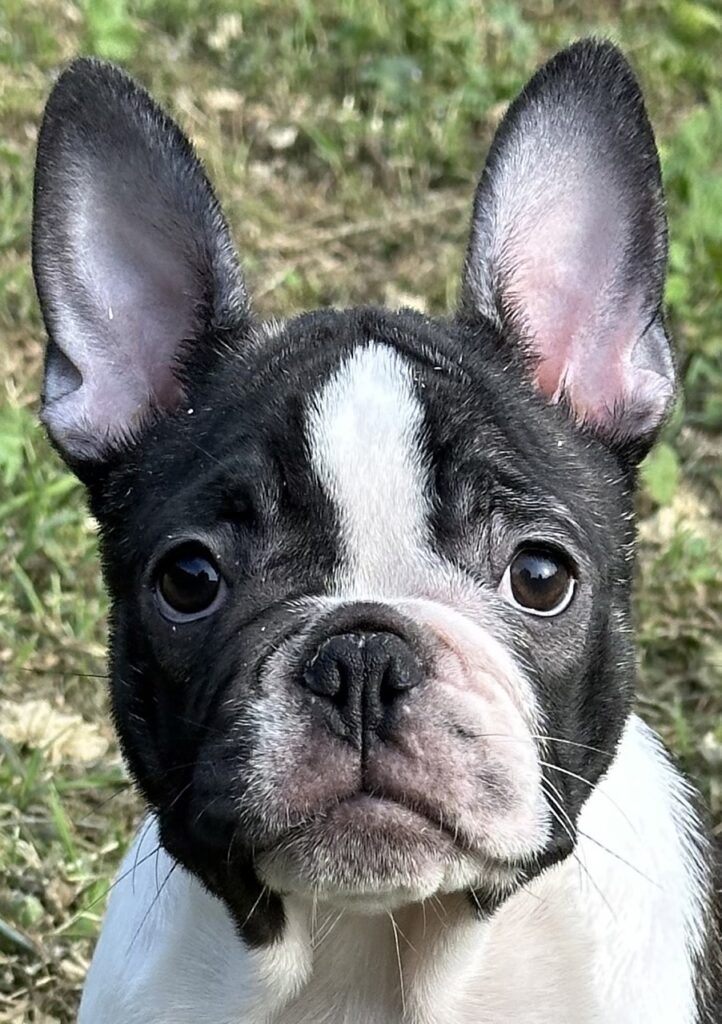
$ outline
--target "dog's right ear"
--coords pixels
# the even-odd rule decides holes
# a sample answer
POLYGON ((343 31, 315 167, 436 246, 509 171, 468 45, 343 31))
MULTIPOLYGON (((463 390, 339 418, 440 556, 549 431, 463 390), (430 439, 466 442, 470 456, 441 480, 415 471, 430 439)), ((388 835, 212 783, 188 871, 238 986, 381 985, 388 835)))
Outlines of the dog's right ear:
POLYGON ((249 316, 248 300, 224 217, 207 178, 186 137, 143 90, 116 67, 81 58, 60 76, 48 102, 38 142, 33 219, 33 270, 48 337, 41 416, 53 441, 72 468, 103 461, 141 430, 152 416, 172 411, 184 398, 183 359, 218 330, 242 330, 249 316))

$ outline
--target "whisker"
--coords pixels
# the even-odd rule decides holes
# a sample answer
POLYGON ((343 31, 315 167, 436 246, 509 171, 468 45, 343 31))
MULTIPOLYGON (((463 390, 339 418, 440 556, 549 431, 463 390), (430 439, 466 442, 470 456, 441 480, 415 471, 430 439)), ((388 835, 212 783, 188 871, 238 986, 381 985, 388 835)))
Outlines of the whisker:
POLYGON ((416 948, 407 937, 398 924, 394 919, 395 926, 399 934, 403 939, 412 951, 418 955, 418 951, 416 948))
MULTIPOLYGON (((551 803, 550 809, 552 814, 568 836, 574 847, 576 846, 576 839, 573 833, 573 830, 568 827, 559 813, 559 808, 568 821, 570 820, 565 808, 557 800, 552 794, 546 791, 546 794, 551 803)), ((617 916, 611 905, 599 886, 592 876, 587 866, 581 859, 574 848, 573 850, 572 855, 592 886, 593 886, 615 920, 617 916)))
POLYGON ((96 905, 102 901, 124 880, 134 871, 136 866, 140 866, 152 857, 157 854, 162 844, 158 844, 149 853, 145 855, 135 864, 122 873, 95 898, 86 906, 80 910, 68 921, 62 923, 58 928, 56 934, 60 934, 75 924, 87 913, 93 909, 96 905))
POLYGON ((620 862, 633 871, 646 881, 660 890, 664 891, 663 886, 644 872, 639 868, 616 852, 605 845, 596 838, 581 830, 577 830, 579 836, 593 843, 609 855, 613 857, 620 862))
POLYGON ((226 867, 228 872, 230 872, 231 864, 232 853, 232 849, 238 835, 238 828, 234 827, 229 841, 227 854, 226 857, 226 867))
POLYGON ((615 753, 595 746, 554 736, 539 734, 531 734, 532 739, 548 742, 558 743, 601 754, 610 759, 615 758, 615 753))
POLYGON ((472 887, 469 890, 470 895, 476 906, 478 910, 480 917, 483 917, 484 915, 481 905, 476 894, 476 892, 472 887))
POLYGON ((156 851, 156 855, 154 865, 154 878, 156 886, 156 900, 160 893, 159 883, 158 868, 158 861, 159 857, 160 847, 156 851))
POLYGON ((326 935, 325 937, 326 941, 330 936, 333 931, 337 926, 345 915, 345 911, 342 910, 338 915, 336 919, 326 935))
POLYGON ((184 786, 180 790, 175 796, 168 807, 168 811, 170 811, 193 785, 193 781, 191 780, 184 786))
MULTIPOLYGON (((315 938, 318 922, 318 886, 314 885, 313 889, 312 902, 311 927, 311 933, 315 938)), ((312 948, 314 943, 312 939, 312 948)))
POLYGON ((217 464, 223 467, 223 462, 201 445, 193 440, 189 437, 186 441, 190 444, 197 450, 217 464))
POLYGON ((197 825, 201 817, 216 803, 221 799, 221 794, 218 794, 215 796, 203 806, 196 816, 193 823, 195 825, 197 825))
POLYGON ((137 928, 126 950, 126 955, 129 954, 142 929, 149 917, 151 912, 158 902, 162 893, 175 870, 178 866, 178 862, 174 861, 168 871, 163 881, 157 889, 156 893, 137 928))
POLYGON ((583 871, 589 882, 593 887, 615 921, 618 921, 618 916, 608 899, 596 881, 591 874, 586 864, 581 859, 577 853, 573 851, 573 856, 582 871, 583 871))
MULTIPOLYGON (((501 733, 481 733, 473 735, 474 739, 496 738, 519 742, 546 741, 566 744, 599 753, 611 759, 615 756, 610 752, 596 747, 561 738, 542 734, 530 734, 530 738, 501 733)), ((540 759, 540 764, 550 769, 574 778, 603 795, 624 819, 635 834, 639 837, 639 832, 636 826, 621 807, 605 790, 600 788, 589 780, 569 770, 540 759)))
MULTIPOLYGON (((643 878, 643 879, 661 890, 663 889, 658 883, 635 865, 623 857, 615 851, 609 848, 594 837, 575 826, 575 830, 578 836, 582 837, 593 843, 605 852, 616 859, 643 878)), ((550 780, 542 780, 543 783, 552 788, 561 801, 561 795, 557 789, 550 780)), ((568 813, 567 820, 569 820, 568 813)))
MULTIPOLYGON (((143 843, 154 822, 153 818, 150 815, 144 827, 138 843, 136 849, 133 866, 132 867, 132 880, 131 887, 133 895, 135 895, 135 876, 143 843)), ((161 847, 159 842, 156 852, 161 847)), ((156 866, 157 864, 157 856, 156 858, 156 866)))
POLYGON ((541 765, 550 769, 560 772, 560 773, 573 778, 589 787, 591 789, 595 789, 595 784, 584 777, 570 770, 546 761, 547 760, 539 760, 541 765))
POLYGON ((77 821, 74 824, 76 828, 81 828, 92 816, 105 808, 114 799, 132 789, 133 785, 132 781, 119 779, 117 782, 113 781, 109 781, 106 785, 115 787, 115 791, 101 801, 90 811, 77 821))
POLYGON ((388 915, 390 919, 393 931, 398 968, 399 977, 400 995, 402 1011, 402 1018, 406 1018, 406 1006, 402 966, 397 926, 392 913, 390 911, 388 915))
MULTIPOLYGON (((546 795, 551 804, 550 809, 553 816, 569 838, 573 848, 576 847, 577 838, 574 832, 574 827, 565 808, 554 795, 545 789, 546 795)), ((542 785, 544 789, 544 780, 542 780, 542 785)))
POLYGON ((575 779, 587 786, 591 790, 604 796, 623 818, 627 823, 635 834, 639 837, 639 832, 636 826, 631 820, 623 809, 605 790, 582 776, 570 770, 540 759, 539 763, 544 767, 575 779))
POLYGON ((154 772, 152 776, 152 780, 165 777, 175 772, 200 767, 212 767, 216 765, 216 761, 208 759, 209 760, 200 760, 192 761, 169 767, 158 772, 154 772))
POLYGON ((614 753, 595 746, 554 736, 542 734, 530 733, 528 737, 502 733, 484 733, 473 733, 471 738, 476 739, 506 739, 511 741, 528 743, 534 740, 539 741, 558 743, 601 754, 610 759, 614 759, 614 753))
POLYGON ((430 904, 440 924, 444 927, 448 927, 448 916, 444 907, 437 895, 432 895, 429 899, 430 904), (439 911, 440 909, 443 914, 443 919, 439 911))
POLYGON ((550 789, 556 798, 554 802, 557 807, 563 814, 567 822, 574 833, 578 835, 578 830, 575 824, 571 819, 564 803, 564 799, 562 794, 556 786, 550 780, 542 778, 542 787, 548 798, 553 799, 549 791, 550 789))
POLYGON ((27 672, 35 675, 48 676, 52 676, 56 678, 75 678, 110 679, 109 673, 94 673, 75 671, 58 671, 54 669, 45 669, 21 666, 14 671, 27 672))
POLYGON ((194 728, 202 729, 217 735, 223 735, 224 730, 216 726, 210 725, 186 716, 177 715, 174 716, 177 721, 182 722, 194 728))
POLYGON ((269 891, 265 885, 263 885, 256 900, 255 900, 241 926, 241 932, 246 926, 257 909, 263 896, 267 893, 270 895, 269 891))
POLYGON ((546 903, 547 901, 545 898, 536 893, 525 885, 519 881, 519 886, 521 890, 528 896, 536 900, 541 903, 546 903))
POLYGON ((325 922, 315 940, 312 944, 312 950, 316 950, 323 943, 329 938, 332 932, 338 924, 345 912, 342 909, 335 918, 330 918, 325 922))

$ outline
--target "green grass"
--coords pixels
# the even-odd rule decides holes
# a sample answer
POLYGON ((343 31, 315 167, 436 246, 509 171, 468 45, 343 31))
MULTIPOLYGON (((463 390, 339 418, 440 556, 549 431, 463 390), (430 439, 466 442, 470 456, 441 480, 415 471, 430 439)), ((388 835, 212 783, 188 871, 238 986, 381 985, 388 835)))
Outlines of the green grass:
POLYGON ((471 0, 84 0, 4 0, 0 14, 0 819, 0 1021, 70 1021, 108 884, 140 809, 127 787, 107 721, 104 691, 104 601, 99 581, 94 528, 84 509, 81 490, 63 470, 34 421, 43 336, 31 282, 28 247, 33 151, 39 116, 54 74, 74 53, 91 52, 122 62, 170 106, 195 139, 221 192, 261 311, 282 313, 310 306, 371 301, 445 309, 454 299, 474 180, 499 113, 536 65, 559 46, 582 34, 605 34, 622 43, 640 72, 660 142, 669 201, 671 253, 667 299, 686 394, 662 446, 646 465, 642 495, 639 611, 641 707, 702 786, 719 830, 722 819, 722 335, 722 15, 716 4, 654 0, 624 3, 508 3, 471 0))

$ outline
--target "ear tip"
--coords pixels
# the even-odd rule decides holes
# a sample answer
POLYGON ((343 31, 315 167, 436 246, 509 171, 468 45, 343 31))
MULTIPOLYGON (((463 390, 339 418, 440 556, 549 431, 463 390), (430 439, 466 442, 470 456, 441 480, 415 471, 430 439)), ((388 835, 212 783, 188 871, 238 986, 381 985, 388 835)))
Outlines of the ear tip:
POLYGON ((575 74, 585 73, 590 74, 612 75, 629 79, 636 83, 637 79, 630 60, 619 46, 608 38, 591 36, 579 39, 560 51, 551 58, 542 70, 568 69, 575 74))
POLYGON ((44 124, 50 123, 93 102, 97 102, 99 93, 105 92, 109 86, 117 89, 121 82, 129 83, 130 79, 120 68, 96 58, 87 56, 77 58, 64 68, 57 78, 52 88, 46 104, 44 124))
POLYGON ((58 77, 51 93, 51 98, 71 92, 77 95, 98 87, 117 86, 133 87, 133 80, 122 68, 117 65, 93 56, 82 56, 76 58, 65 67, 58 77))
POLYGON ((99 126, 107 119, 108 107, 117 106, 119 96, 131 96, 138 88, 130 77, 119 67, 92 57, 81 57, 74 60, 60 73, 51 90, 45 108, 38 140, 38 167, 42 167, 44 154, 51 152, 59 145, 71 148, 75 145, 81 124, 99 126))
POLYGON ((184 160, 189 154, 195 159, 193 147, 178 125, 139 82, 118 65, 90 56, 74 59, 59 76, 48 97, 38 139, 36 167, 41 175, 60 153, 65 153, 69 163, 74 163, 81 152, 87 154, 93 150, 122 152, 135 143, 141 147, 163 149, 160 138, 184 160))
POLYGON ((39 133, 36 158, 36 199, 41 201, 45 184, 57 189, 58 168, 71 169, 75 178, 80 161, 95 156, 106 165, 108 153, 116 155, 127 152, 135 145, 141 148, 159 148, 157 138, 165 138, 170 146, 183 157, 192 148, 180 129, 138 82, 119 66, 91 56, 83 56, 72 61, 60 74, 48 97, 39 133))
POLYGON ((528 136, 535 129, 543 132, 547 144, 553 143, 556 135, 558 145, 576 145, 580 154, 596 152, 598 162, 607 154, 607 171, 614 174, 614 167, 630 162, 639 173, 659 186, 661 178, 654 134, 647 112, 640 82, 628 58, 614 42, 606 38, 588 37, 576 41, 550 58, 533 76, 510 106, 490 150, 489 163, 493 166, 509 136, 521 133, 528 136))
POLYGON ((528 98, 550 93, 568 102, 572 96, 576 96, 581 104, 604 105, 622 115, 637 115, 644 110, 643 94, 637 75, 627 55, 610 39, 599 37, 586 37, 574 42, 551 57, 530 80, 523 94, 528 98))

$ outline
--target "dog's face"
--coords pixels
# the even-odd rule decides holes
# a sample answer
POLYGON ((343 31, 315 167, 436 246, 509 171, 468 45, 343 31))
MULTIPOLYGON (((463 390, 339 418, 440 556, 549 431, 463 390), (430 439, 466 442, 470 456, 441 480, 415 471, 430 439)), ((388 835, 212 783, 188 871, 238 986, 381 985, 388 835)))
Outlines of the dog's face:
POLYGON ((589 790, 565 771, 594 779, 607 761, 588 746, 612 751, 628 705, 628 558, 630 553, 629 498, 618 467, 598 445, 591 453, 556 412, 525 398, 487 358, 458 360, 472 340, 461 330, 426 323, 420 316, 368 312, 314 315, 291 323, 275 339, 261 338, 236 372, 218 375, 184 420, 158 425, 134 462, 114 476, 101 501, 108 575, 114 599, 114 700, 117 719, 133 771, 161 815, 167 845, 184 859, 251 858, 258 876, 273 892, 299 890, 371 907, 420 898, 445 888, 473 887, 480 903, 496 898, 538 858, 567 854, 571 824, 552 815, 555 800, 574 814, 589 790), (278 354, 293 351, 293 373, 278 383, 278 354), (541 766, 557 759, 564 772, 541 766))
POLYGON ((477 194, 459 312, 449 321, 372 309, 313 313, 273 325, 254 320, 217 202, 183 136, 142 91, 112 67, 81 61, 62 76, 51 97, 39 144, 33 263, 49 337, 43 417, 58 448, 87 485, 100 526, 106 579, 112 600, 112 694, 115 719, 130 769, 159 818, 166 848, 226 901, 248 941, 270 939, 283 924, 282 895, 293 892, 374 911, 461 889, 483 910, 574 848, 576 816, 615 750, 631 701, 630 592, 634 469, 666 414, 673 394, 673 368, 659 312, 666 247, 658 162, 636 83, 620 55, 609 45, 582 43, 559 55, 531 81, 497 133, 477 194))

